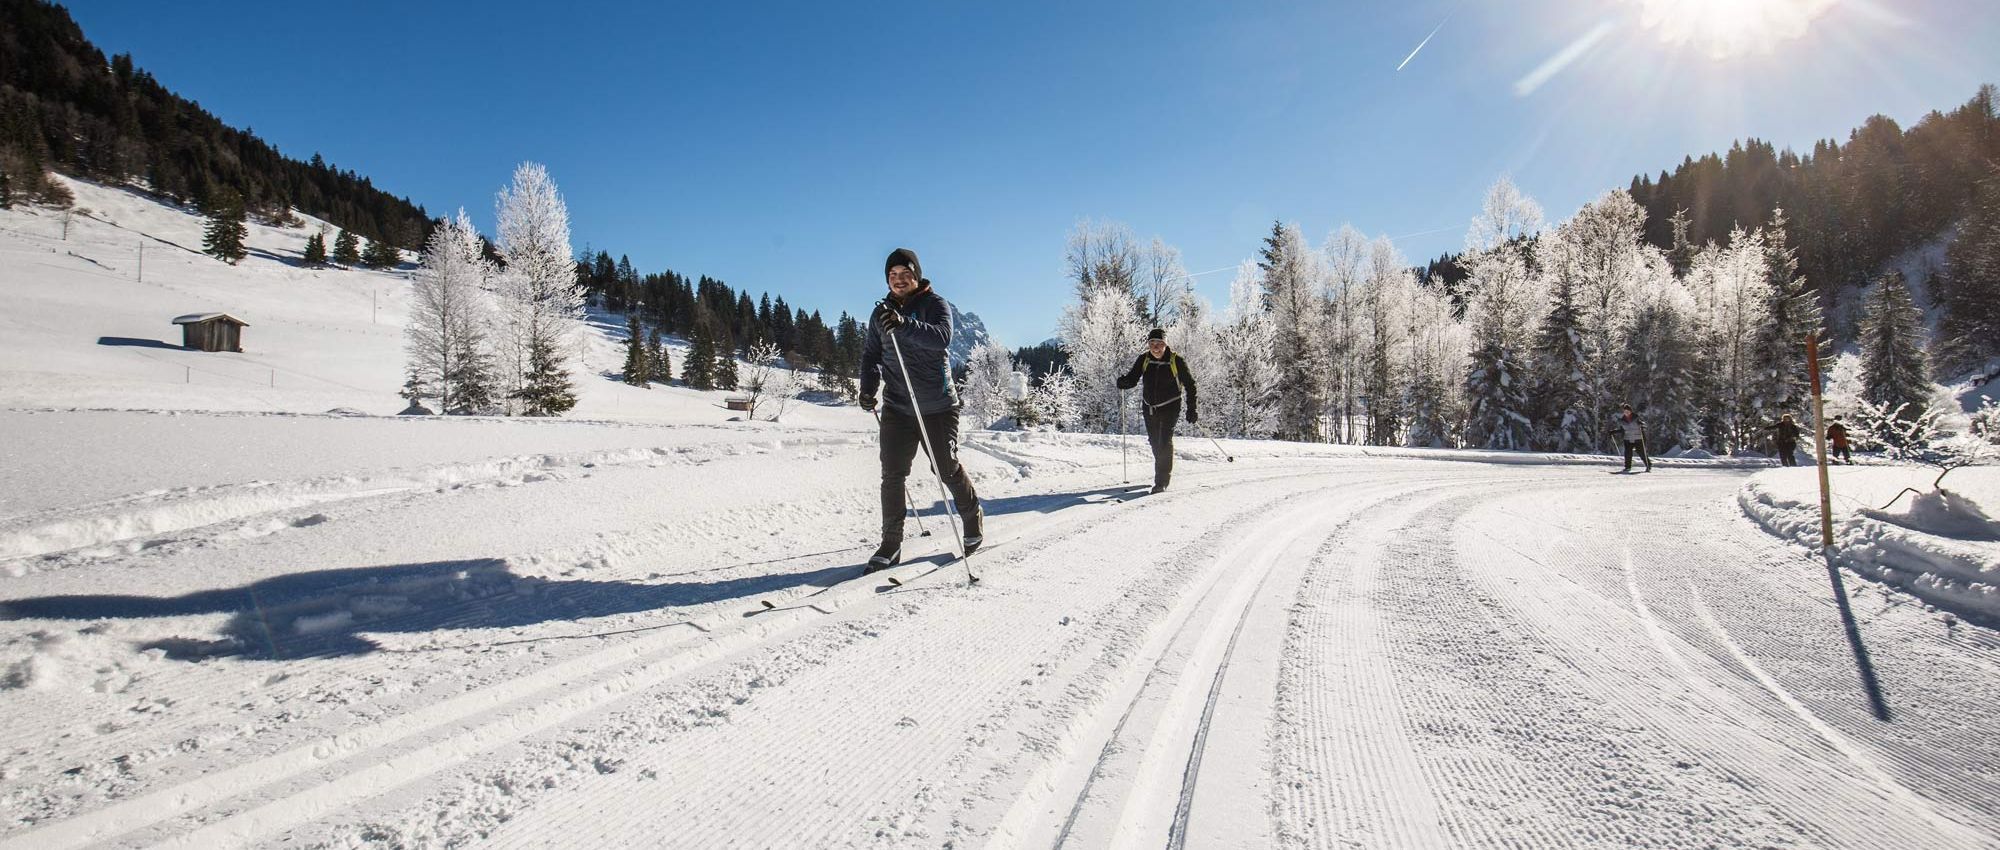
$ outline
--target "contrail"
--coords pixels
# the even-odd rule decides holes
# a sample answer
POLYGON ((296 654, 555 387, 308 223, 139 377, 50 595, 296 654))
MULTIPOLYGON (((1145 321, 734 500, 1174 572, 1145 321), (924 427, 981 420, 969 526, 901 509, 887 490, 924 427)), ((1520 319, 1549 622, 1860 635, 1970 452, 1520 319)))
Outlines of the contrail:
POLYGON ((1449 13, 1443 21, 1428 34, 1397 67, 1396 71, 1402 70, 1417 54, 1437 33, 1449 20, 1451 16, 1449 13))

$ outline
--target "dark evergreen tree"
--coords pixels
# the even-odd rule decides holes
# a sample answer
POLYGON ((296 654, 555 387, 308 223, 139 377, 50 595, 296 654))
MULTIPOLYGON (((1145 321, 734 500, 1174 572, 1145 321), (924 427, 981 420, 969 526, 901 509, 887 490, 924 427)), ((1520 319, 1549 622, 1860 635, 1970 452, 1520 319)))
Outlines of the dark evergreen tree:
POLYGON ((655 383, 669 384, 672 379, 672 370, 669 352, 663 342, 660 331, 656 325, 650 332, 647 355, 647 362, 650 372, 650 380, 655 383))
POLYGON ((399 251, 389 241, 382 239, 370 240, 368 247, 361 257, 361 263, 367 267, 379 269, 392 268, 402 263, 402 257, 399 251))
POLYGON ((2000 177, 1987 180, 1947 252, 1946 270, 1933 284, 1934 297, 1943 310, 1939 332, 1944 342, 1938 366, 1949 374, 1942 376, 1949 379, 1971 368, 1990 369, 1989 360, 2000 356, 2000 177))
POLYGON ((623 368, 623 382, 629 385, 649 387, 652 374, 652 368, 649 362, 649 353, 637 313, 628 314, 628 337, 626 343, 626 356, 623 368))
POLYGON ((334 247, 333 260, 338 265, 351 267, 360 263, 360 257, 358 239, 352 232, 344 229, 337 234, 334 247))
POLYGON ((690 338, 690 347, 685 357, 682 372, 683 381, 688 387, 699 390, 710 390, 715 388, 714 372, 717 346, 714 338, 713 321, 705 312, 695 318, 690 338))
POLYGON ((457 340, 458 354, 453 359, 454 366, 444 377, 453 403, 444 413, 458 415, 478 415, 492 412, 498 408, 496 393, 497 377, 490 356, 486 353, 483 334, 471 334, 457 340))
POLYGON ((715 384, 718 389, 735 391, 739 388, 736 348, 726 334, 717 341, 713 376, 715 384))
POLYGON ((1922 315, 1913 302, 1901 272, 1891 271, 1880 279, 1868 298, 1861 324, 1860 340, 1862 360, 1862 399, 1892 410, 1904 405, 1900 418, 1912 420, 1926 409, 1934 389, 1928 380, 1922 338, 1923 332, 1922 315))
POLYGON ((248 253, 244 243, 247 236, 246 213, 240 196, 226 186, 211 193, 209 204, 204 210, 207 220, 204 233, 204 252, 220 260, 233 265, 245 257, 248 253))
POLYGON ((1527 371, 1507 349, 1497 344, 1489 343, 1473 350, 1467 378, 1468 413, 1467 440, 1470 445, 1491 449, 1514 450, 1530 448, 1532 422, 1526 412, 1529 408, 1527 371))
POLYGON ((317 267, 324 266, 328 260, 324 234, 317 232, 309 236, 304 249, 302 261, 306 267, 317 267))
POLYGON ((522 402, 524 416, 555 416, 572 409, 576 400, 569 376, 562 366, 562 358, 552 341, 534 337, 529 344, 529 365, 524 385, 511 396, 522 402))

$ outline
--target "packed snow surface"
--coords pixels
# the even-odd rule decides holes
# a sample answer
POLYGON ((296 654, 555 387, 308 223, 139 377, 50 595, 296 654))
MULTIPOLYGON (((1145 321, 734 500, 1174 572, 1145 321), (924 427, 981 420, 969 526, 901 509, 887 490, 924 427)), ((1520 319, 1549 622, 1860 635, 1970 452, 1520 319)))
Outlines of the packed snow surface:
POLYGON ((851 406, 806 404, 782 423, 733 421, 718 394, 617 384, 616 322, 586 329, 579 410, 565 420, 399 417, 401 280, 393 274, 296 270, 282 260, 304 231, 253 227, 254 256, 235 269, 184 251, 134 279, 111 252, 138 236, 198 245, 188 216, 118 191, 78 183, 79 204, 116 223, 74 223, 67 247, 46 211, 0 211, 0 436, 0 847, 1709 847, 2000 848, 2000 641, 1988 621, 2000 483, 1988 469, 1954 471, 1942 493, 1875 510, 1922 473, 1875 466, 1835 470, 1840 540, 1831 563, 1820 556, 1813 470, 1766 470, 1769 461, 1681 456, 1629 475, 1603 457, 1181 440, 1173 487, 1145 496, 1143 440, 1091 435, 972 432, 961 453, 986 503, 988 545, 968 563, 950 559, 953 531, 920 471, 904 566, 861 576, 880 524, 873 422, 851 406), (215 309, 246 318, 245 355, 204 355, 172 347, 172 316, 215 309))

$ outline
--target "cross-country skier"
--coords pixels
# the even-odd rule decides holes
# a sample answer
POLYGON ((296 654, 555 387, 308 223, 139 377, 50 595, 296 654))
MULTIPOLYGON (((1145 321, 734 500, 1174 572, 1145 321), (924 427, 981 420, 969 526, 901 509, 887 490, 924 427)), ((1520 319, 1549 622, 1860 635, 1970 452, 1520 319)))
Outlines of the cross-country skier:
POLYGON ((1154 459, 1155 472, 1152 493, 1159 493, 1168 487, 1173 464, 1172 441, 1177 416, 1185 399, 1187 422, 1197 423, 1195 380, 1185 360, 1166 345, 1164 329, 1154 328, 1148 335, 1148 351, 1139 356, 1128 373, 1116 380, 1121 390, 1140 386, 1143 416, 1154 459))
POLYGON ((916 452, 922 447, 950 493, 964 524, 963 544, 968 554, 983 542, 983 509, 957 455, 959 401, 953 388, 947 354, 953 332, 952 310, 923 277, 916 253, 900 247, 888 256, 884 269, 890 294, 874 306, 866 333, 861 363, 860 405, 868 411, 876 410, 878 385, 882 390, 880 424, 881 500, 883 515, 882 544, 868 562, 871 571, 899 563, 905 513, 905 486, 916 452), (928 434, 930 445, 922 446, 924 432, 928 434), (896 362, 899 349, 905 362, 896 362))
POLYGON ((1801 430, 1790 413, 1784 413, 1778 422, 1764 429, 1775 432, 1774 442, 1782 466, 1797 466, 1795 451, 1801 430))
POLYGON ((1632 468, 1632 460, 1635 449, 1643 462, 1645 471, 1650 472, 1651 468, 1650 460, 1645 443, 1644 427, 1630 403, 1620 405, 1620 413, 1614 420, 1614 427, 1607 432, 1621 436, 1624 449, 1624 471, 1630 472, 1632 468))
POLYGON ((1843 458, 1848 465, 1853 464, 1848 432, 1844 424, 1836 420, 1827 426, 1826 435, 1829 446, 1829 462, 1836 457, 1843 458))

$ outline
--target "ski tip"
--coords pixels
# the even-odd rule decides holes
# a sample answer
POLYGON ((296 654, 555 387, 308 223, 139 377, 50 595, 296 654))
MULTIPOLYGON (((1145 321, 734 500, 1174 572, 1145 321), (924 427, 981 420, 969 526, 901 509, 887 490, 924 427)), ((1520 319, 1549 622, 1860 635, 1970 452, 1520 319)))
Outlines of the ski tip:
POLYGON ((886 578, 890 584, 894 586, 902 586, 902 582, 898 579, 892 576, 886 578))
POLYGON ((776 608, 775 604, 768 600, 760 600, 760 604, 766 609, 773 610, 776 608))

